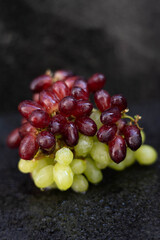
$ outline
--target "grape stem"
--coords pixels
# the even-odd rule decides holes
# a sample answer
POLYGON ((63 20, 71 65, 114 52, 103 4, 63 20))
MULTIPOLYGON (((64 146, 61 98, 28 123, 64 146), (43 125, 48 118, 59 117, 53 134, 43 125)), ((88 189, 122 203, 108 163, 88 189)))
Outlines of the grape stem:
POLYGON ((140 127, 138 123, 138 122, 142 117, 138 115, 135 115, 134 118, 125 113, 123 113, 122 118, 127 118, 131 120, 130 124, 131 122, 131 125, 133 121, 137 127, 141 130, 142 130, 144 129, 140 127))

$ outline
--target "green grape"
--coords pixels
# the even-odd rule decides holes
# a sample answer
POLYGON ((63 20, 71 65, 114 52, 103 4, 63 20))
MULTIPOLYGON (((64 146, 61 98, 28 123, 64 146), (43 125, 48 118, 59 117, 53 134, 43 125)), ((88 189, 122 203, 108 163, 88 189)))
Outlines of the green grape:
POLYGON ((127 148, 127 151, 126 156, 123 162, 127 168, 128 167, 131 166, 135 161, 135 151, 134 153, 131 149, 127 148))
POLYGON ((89 182, 90 180, 90 182, 95 184, 100 182, 103 178, 103 176, 101 170, 99 170, 96 166, 94 162, 91 158, 87 158, 86 161, 87 165, 86 169, 84 173, 88 180, 89 182))
POLYGON ((72 162, 73 158, 73 152, 68 148, 64 147, 62 148, 56 152, 55 159, 58 163, 65 165, 68 165, 72 162))
POLYGON ((97 168, 100 169, 104 169, 108 166, 108 162, 107 164, 102 162, 102 163, 94 161, 97 168))
POLYGON ((54 182, 53 171, 53 165, 50 165, 46 166, 40 169, 37 173, 34 178, 35 185, 40 188, 45 188, 49 186, 54 182))
POLYGON ((35 169, 33 170, 32 175, 33 180, 35 176, 40 169, 48 165, 53 165, 54 161, 54 159, 47 157, 42 158, 44 159, 35 160, 37 161, 37 165, 35 169))
POLYGON ((85 160, 77 159, 73 159, 73 160, 70 166, 71 166, 71 168, 74 174, 81 174, 85 171, 86 167, 86 161, 85 160))
POLYGON ((108 166, 109 167, 117 171, 121 171, 125 169, 125 165, 124 161, 123 161, 118 164, 111 160, 108 166))
POLYGON ((145 133, 142 129, 141 131, 142 143, 143 144, 144 144, 146 137, 145 133))
POLYGON ((79 138, 78 144, 76 145, 74 149, 75 149, 76 156, 79 157, 86 157, 88 155, 92 148, 93 144, 93 138, 91 137, 86 136, 82 134, 81 134, 79 138))
POLYGON ((91 119, 95 121, 94 122, 96 123, 98 129, 103 125, 101 121, 100 120, 101 112, 97 110, 96 110, 92 112, 90 116, 91 119))
POLYGON ((99 142, 95 142, 93 145, 93 146, 90 153, 91 157, 98 163, 100 163, 99 167, 100 165, 102 169, 106 167, 109 164, 110 158, 108 151, 108 148, 106 144, 99 142))
POLYGON ((86 178, 82 175, 75 175, 74 177, 72 187, 71 185, 72 190, 74 190, 75 192, 79 192, 83 193, 81 192, 86 192, 88 188, 88 182, 86 178))
POLYGON ((152 164, 157 160, 158 154, 156 150, 151 146, 147 145, 143 145, 135 152, 135 156, 137 160, 140 163, 138 164, 144 165, 148 165, 152 164))
POLYGON ((71 187, 71 186, 73 182, 73 175, 74 175, 70 166, 64 165, 57 163, 56 163, 53 169, 54 180, 57 186, 60 190, 66 190, 71 187))
POLYGON ((26 160, 20 159, 18 165, 18 169, 23 173, 30 173, 31 172, 36 168, 37 164, 37 160, 33 160, 29 161, 31 160, 26 160))

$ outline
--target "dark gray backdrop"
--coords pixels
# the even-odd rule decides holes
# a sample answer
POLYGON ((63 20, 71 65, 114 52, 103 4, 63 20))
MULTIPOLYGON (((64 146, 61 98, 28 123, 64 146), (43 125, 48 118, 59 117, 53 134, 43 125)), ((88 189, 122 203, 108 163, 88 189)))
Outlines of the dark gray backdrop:
POLYGON ((33 78, 42 73, 48 68, 54 69, 63 68, 70 69, 81 75, 89 76, 95 72, 102 72, 106 74, 108 80, 106 87, 112 94, 121 92, 128 98, 130 103, 137 103, 150 100, 155 100, 159 99, 160 79, 160 5, 160 1, 138 0, 133 1, 125 0, 94 0, 90 1, 82 0, 72 0, 68 1, 62 0, 55 1, 51 0, 44 1, 40 0, 6 0, 0 2, 0 91, 1 111, 16 111, 18 102, 31 96, 28 85, 33 78))

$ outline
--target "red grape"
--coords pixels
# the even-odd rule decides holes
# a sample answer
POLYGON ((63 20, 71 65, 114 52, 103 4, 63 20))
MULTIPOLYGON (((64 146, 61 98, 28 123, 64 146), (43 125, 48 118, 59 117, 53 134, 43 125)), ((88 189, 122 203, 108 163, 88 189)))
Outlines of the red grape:
POLYGON ((72 77, 67 77, 65 80, 65 84, 67 85, 70 90, 71 90, 76 80, 79 79, 79 76, 70 76, 72 77))
POLYGON ((108 109, 109 107, 110 109, 110 104, 111 98, 108 92, 104 90, 98 90, 100 91, 96 91, 96 93, 94 95, 94 99, 97 106, 100 111, 102 112, 108 109))
POLYGON ((34 135, 37 131, 36 128, 32 126, 29 122, 27 122, 25 123, 19 127, 19 133, 21 137, 22 138, 26 136, 26 135, 30 133, 34 133, 34 135))
POLYGON ((72 114, 77 117, 81 117, 86 115, 90 115, 91 112, 93 108, 93 106, 89 101, 83 100, 78 100, 76 106, 76 108, 72 114))
POLYGON ((117 106, 118 107, 120 111, 125 110, 127 107, 127 101, 125 97, 124 97, 120 94, 116 95, 115 95, 111 97, 111 106, 113 107, 117 106))
POLYGON ((41 92, 40 95, 40 104, 44 107, 46 111, 50 114, 57 110, 58 110, 58 104, 59 100, 53 92, 46 90, 45 90, 41 92))
POLYGON ((33 111, 29 118, 29 121, 34 127, 39 128, 44 128, 48 127, 49 124, 51 119, 50 118, 49 114, 48 113, 43 111, 44 110, 36 110, 34 111, 33 111))
POLYGON ((89 96, 89 94, 81 88, 79 87, 73 87, 71 91, 71 94, 75 99, 80 100, 88 100, 89 96))
POLYGON ((97 126, 96 124, 91 118, 87 117, 83 117, 76 120, 76 126, 77 126, 79 131, 83 134, 89 136, 94 136, 96 134, 97 130, 97 126))
POLYGON ((89 94, 88 86, 86 81, 82 78, 78 77, 80 78, 76 80, 73 86, 74 87, 79 87, 83 89, 83 90, 89 94))
POLYGON ((101 117, 101 121, 102 123, 108 125, 106 124, 111 124, 117 122, 121 117, 121 113, 118 107, 113 107, 111 108, 110 108, 106 110, 103 112, 102 111, 101 117))
POLYGON ((52 84, 52 80, 51 76, 47 75, 42 75, 38 77, 33 80, 30 85, 30 90, 32 90, 34 92, 39 92, 50 87, 52 84))
POLYGON ((66 96, 68 97, 65 97, 60 101, 59 106, 59 110, 61 114, 65 116, 69 116, 73 114, 72 113, 74 110, 76 106, 76 100, 75 98, 71 96, 66 96))
POLYGON ((64 70, 57 70, 54 74, 53 78, 57 81, 62 81, 69 77, 73 75, 74 74, 70 71, 64 70))
POLYGON ((21 102, 18 107, 18 109, 22 116, 28 119, 30 115, 33 111, 38 109, 42 109, 42 106, 39 104, 33 101, 29 100, 24 100, 26 101, 21 102))
POLYGON ((18 148, 20 144, 21 140, 21 138, 19 133, 19 129, 17 128, 13 130, 9 135, 7 139, 7 145, 11 148, 18 148))
POLYGON ((114 138, 117 131, 117 126, 114 124, 110 125, 104 125, 99 129, 97 133, 97 137, 100 142, 108 143, 110 141, 114 138))
POLYGON ((40 146, 40 148, 46 151, 51 151, 51 150, 53 151, 56 145, 56 141, 54 135, 51 133, 47 131, 43 131, 39 133, 37 137, 37 141, 39 146, 40 146))
POLYGON ((103 85, 104 86, 106 79, 104 75, 100 73, 97 73, 95 74, 88 79, 88 87, 91 92, 94 92, 98 90, 102 89, 103 85))
POLYGON ((61 81, 59 81, 55 82, 52 86, 52 90, 61 101, 64 97, 65 97, 69 95, 70 95, 70 91, 66 84, 65 83, 61 81))
POLYGON ((64 125, 63 130, 63 132, 64 140, 68 146, 73 146, 77 145, 79 137, 77 128, 74 122, 68 122, 64 125))
POLYGON ((129 148, 134 151, 135 151, 140 147, 142 143, 142 139, 140 131, 138 127, 134 125, 128 126, 130 125, 126 125, 124 128, 123 133, 125 137, 125 139, 129 148))
POLYGON ((126 156, 126 144, 124 139, 120 136, 115 136, 115 138, 111 141, 109 143, 109 150, 110 156, 113 161, 118 164, 119 163, 124 160, 124 159, 126 156))
POLYGON ((25 136, 22 140, 19 147, 19 154, 21 158, 25 160, 29 160, 33 159, 38 150, 39 147, 36 139, 36 135, 30 134, 29 134, 25 136))
POLYGON ((64 125, 67 121, 65 117, 59 114, 54 116, 53 117, 50 122, 50 131, 54 134, 58 134, 62 133, 62 130, 64 125))

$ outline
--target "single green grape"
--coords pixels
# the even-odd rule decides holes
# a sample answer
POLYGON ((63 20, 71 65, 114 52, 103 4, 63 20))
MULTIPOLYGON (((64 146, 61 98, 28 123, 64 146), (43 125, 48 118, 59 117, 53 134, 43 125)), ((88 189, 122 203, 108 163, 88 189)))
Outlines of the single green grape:
POLYGON ((49 186, 54 182, 53 171, 53 165, 50 165, 46 166, 40 169, 37 173, 34 178, 35 185, 40 188, 44 188, 49 186))
POLYGON ((103 176, 101 170, 97 168, 94 162, 91 158, 87 158, 86 161, 87 165, 86 169, 84 173, 88 180, 90 182, 95 184, 100 182, 103 178, 103 176))
POLYGON ((106 167, 109 163, 110 161, 110 157, 108 152, 108 148, 106 144, 99 142, 94 142, 93 146, 91 150, 90 154, 93 160, 94 160, 101 165, 98 166, 101 166, 102 169, 106 167))
POLYGON ((48 165, 53 165, 54 161, 54 159, 48 157, 44 157, 44 158, 37 160, 35 161, 37 161, 37 165, 33 171, 32 174, 32 175, 33 180, 35 176, 40 169, 48 165))
POLYGON ((134 153, 131 149, 127 148, 127 151, 126 156, 123 162, 127 168, 128 167, 131 166, 135 161, 135 151, 134 153))
POLYGON ((86 161, 81 159, 73 159, 72 163, 70 165, 72 170, 74 174, 81 174, 85 171, 86 167, 86 161))
POLYGON ((96 123, 98 129, 103 125, 100 119, 101 113, 99 110, 96 110, 92 112, 90 116, 91 119, 95 121, 94 122, 96 123))
POLYGON ((121 171, 125 169, 125 165, 124 161, 123 161, 118 164, 111 160, 108 166, 108 167, 113 169, 117 171, 121 171))
POLYGON ((88 187, 88 182, 86 178, 82 175, 75 175, 74 177, 72 187, 71 185, 72 190, 74 190, 76 192, 80 192, 82 193, 87 191, 88 187))
POLYGON ((146 137, 145 133, 142 129, 141 131, 142 143, 143 144, 144 144, 146 137))
POLYGON ((58 163, 65 165, 68 165, 72 162, 73 158, 73 153, 69 148, 65 147, 62 148, 56 152, 55 159, 58 163))
POLYGON ((54 180, 57 186, 60 190, 66 190, 71 187, 71 186, 73 182, 73 177, 74 175, 70 166, 66 165, 61 165, 63 164, 56 163, 54 167, 53 166, 53 170, 54 180))
POLYGON ((152 146, 148 145, 142 145, 135 153, 135 157, 138 162, 140 163, 138 164, 144 165, 148 165, 152 164, 157 160, 158 154, 157 152, 152 146))
POLYGON ((20 159, 18 165, 18 169, 23 173, 30 173, 36 168, 37 164, 37 160, 26 160, 20 159))
POLYGON ((93 144, 93 138, 88 136, 86 136, 82 134, 81 134, 79 138, 78 144, 74 147, 75 151, 77 157, 86 157, 88 155, 92 148, 93 144))

